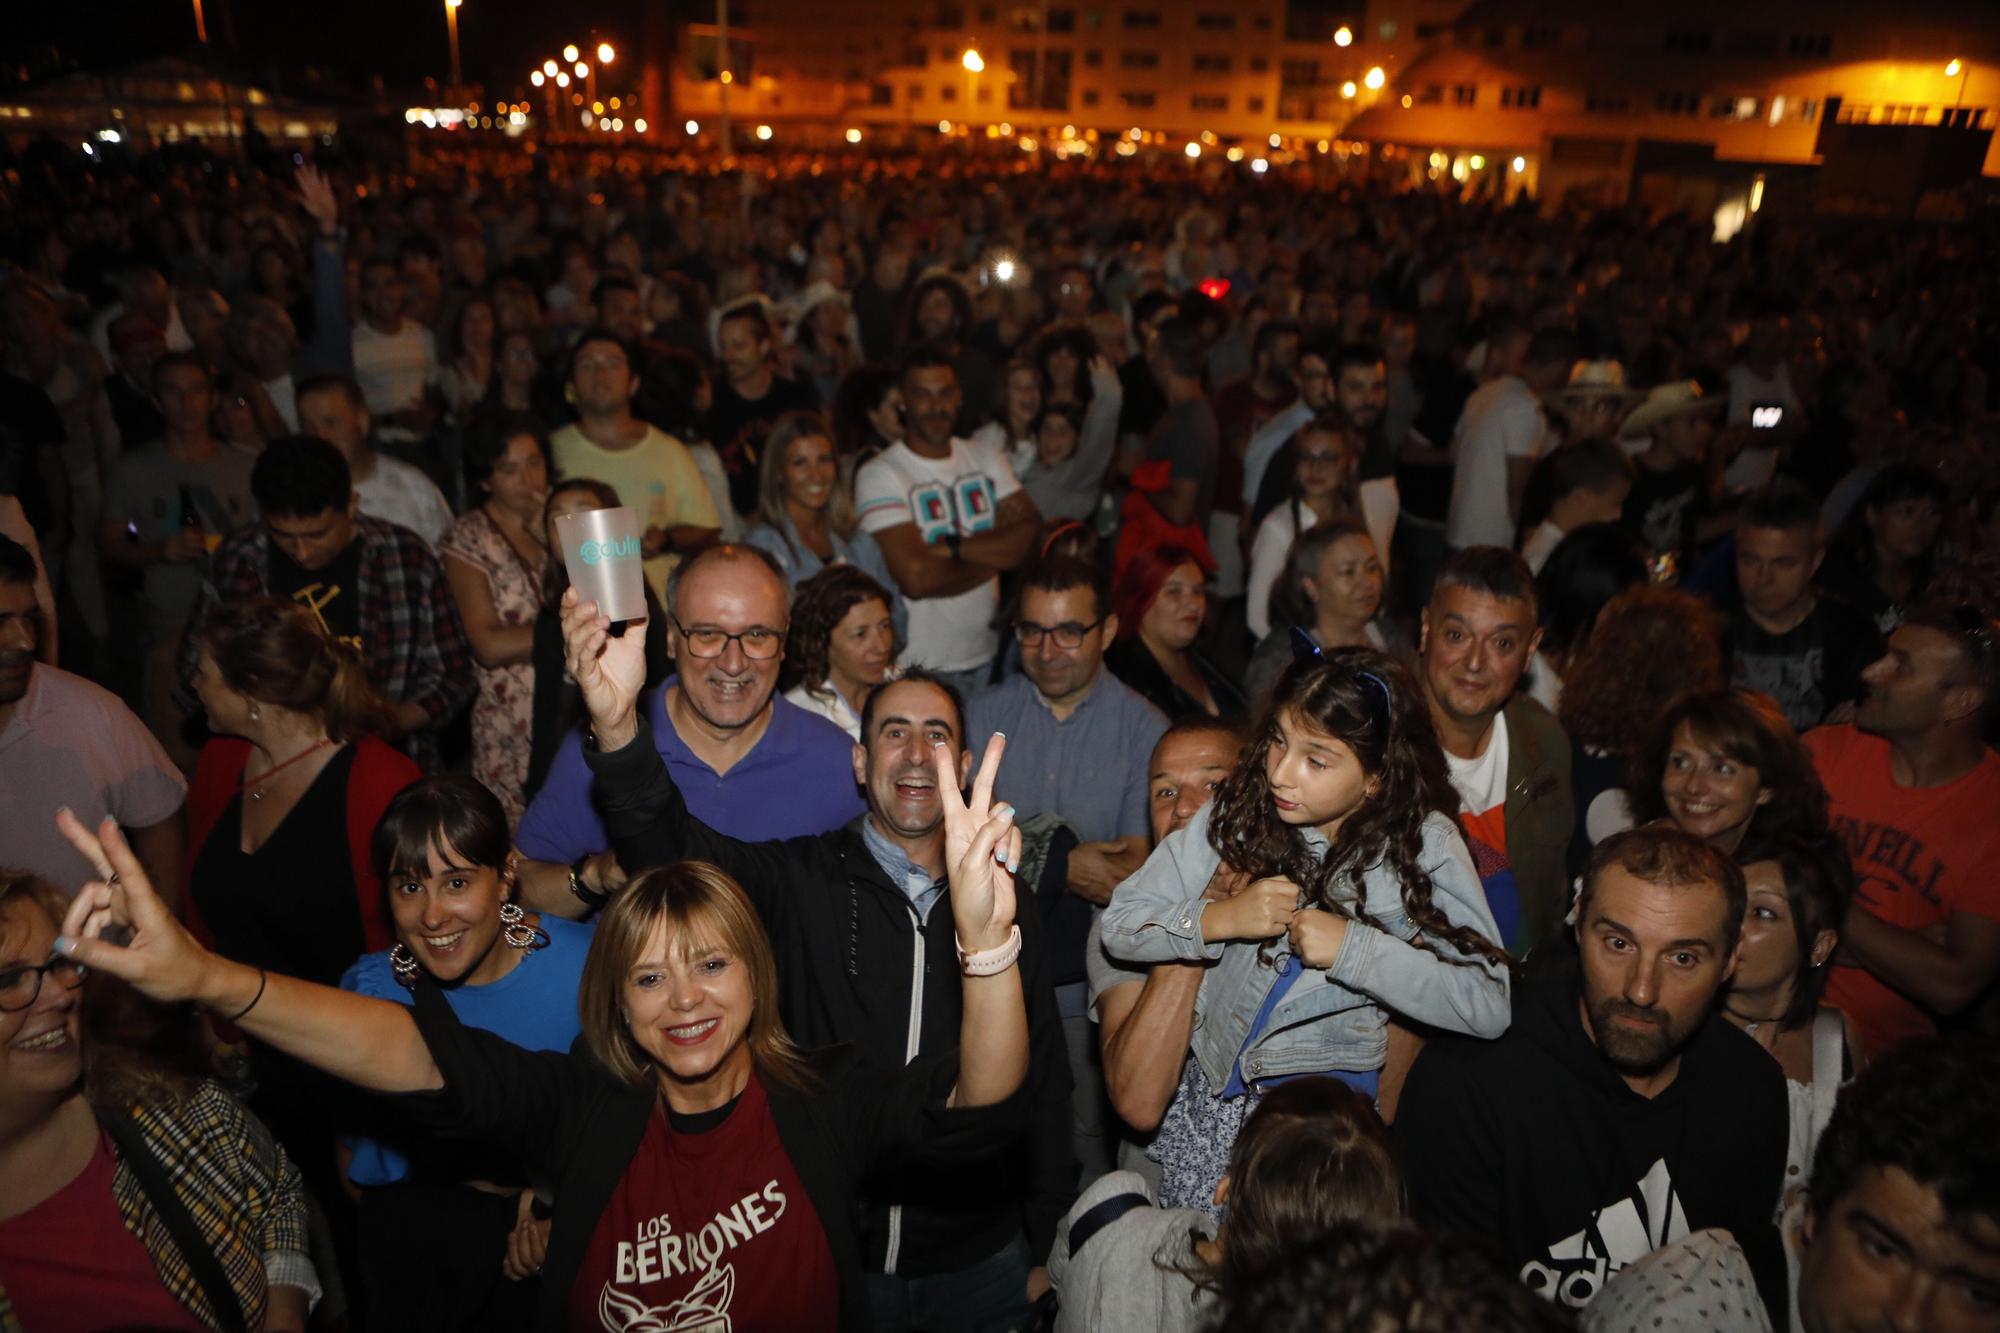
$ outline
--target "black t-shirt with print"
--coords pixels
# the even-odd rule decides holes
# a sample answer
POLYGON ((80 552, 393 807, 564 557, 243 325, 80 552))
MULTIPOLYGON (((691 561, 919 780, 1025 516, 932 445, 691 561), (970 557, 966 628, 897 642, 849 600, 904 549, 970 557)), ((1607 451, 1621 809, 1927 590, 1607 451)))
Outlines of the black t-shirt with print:
POLYGON ((313 610, 330 637, 360 652, 362 645, 358 579, 362 544, 357 536, 330 564, 310 571, 293 560, 274 544, 269 547, 269 592, 275 597, 295 601, 313 610))

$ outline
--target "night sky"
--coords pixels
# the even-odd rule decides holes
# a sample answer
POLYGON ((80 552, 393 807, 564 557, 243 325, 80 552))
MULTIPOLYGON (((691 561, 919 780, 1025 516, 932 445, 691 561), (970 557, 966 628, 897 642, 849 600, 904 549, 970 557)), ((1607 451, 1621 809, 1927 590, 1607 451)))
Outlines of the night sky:
MULTIPOLYGON (((394 89, 448 74, 449 56, 442 0, 204 0, 212 45, 226 55, 233 20, 236 56, 247 69, 296 73, 313 66, 358 89, 379 72, 394 89)), ((25 65, 32 74, 50 72, 52 51, 60 55, 63 67, 99 68, 195 48, 192 0, 19 0, 0 29, 0 51, 12 75, 25 65)), ((582 41, 593 24, 614 41, 635 39, 639 3, 662 4, 669 0, 595 0, 587 4, 550 3, 546 0, 466 0, 459 14, 463 65, 469 81, 499 76, 501 88, 523 79, 532 56, 544 55, 566 41, 582 41)))

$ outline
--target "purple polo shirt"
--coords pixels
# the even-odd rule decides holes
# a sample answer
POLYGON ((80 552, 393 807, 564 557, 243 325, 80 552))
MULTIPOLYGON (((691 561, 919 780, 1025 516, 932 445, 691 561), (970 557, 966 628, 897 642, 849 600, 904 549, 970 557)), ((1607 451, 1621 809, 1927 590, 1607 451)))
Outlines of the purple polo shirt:
MULTIPOLYGON (((866 808, 853 774, 851 738, 840 727, 773 694, 771 723, 753 748, 723 777, 694 755, 676 733, 665 708, 666 691, 678 678, 670 678, 646 703, 655 743, 692 815, 712 829, 739 840, 758 841, 822 833, 851 821, 866 808)), ((516 842, 523 856, 565 864, 609 848, 609 839, 590 798, 592 779, 583 757, 580 730, 563 739, 542 788, 522 816, 516 842)))

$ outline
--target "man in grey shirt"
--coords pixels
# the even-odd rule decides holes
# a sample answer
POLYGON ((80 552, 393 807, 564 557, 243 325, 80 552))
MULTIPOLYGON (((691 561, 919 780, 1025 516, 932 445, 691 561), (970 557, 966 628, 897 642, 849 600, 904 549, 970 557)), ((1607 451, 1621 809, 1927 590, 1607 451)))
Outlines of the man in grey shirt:
POLYGON ((1094 904, 1106 903, 1116 885, 1143 863, 1148 848, 1147 765, 1154 745, 1167 728, 1165 716, 1103 667, 1103 652, 1119 628, 1096 569, 1072 557, 1055 557, 1032 568, 1026 575, 1015 631, 1022 648, 1023 672, 973 698, 967 709, 967 740, 982 746, 996 731, 1007 736, 1008 758, 995 791, 1025 816, 1058 814, 1080 841, 1068 854, 1067 893, 1052 909, 1045 908, 1055 989, 1075 1083, 1072 1138, 1085 1182, 1111 1168, 1111 1144, 1103 1108, 1103 1080, 1087 1010, 1083 952, 1094 904))

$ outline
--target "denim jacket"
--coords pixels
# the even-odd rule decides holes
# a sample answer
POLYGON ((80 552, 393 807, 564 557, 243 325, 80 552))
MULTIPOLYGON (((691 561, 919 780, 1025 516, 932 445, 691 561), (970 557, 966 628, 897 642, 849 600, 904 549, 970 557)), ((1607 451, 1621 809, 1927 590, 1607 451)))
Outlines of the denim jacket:
MULTIPOLYGON (((1382 927, 1353 922, 1331 967, 1308 968, 1279 1003, 1253 1047, 1243 1053, 1243 1074, 1249 1081, 1305 1073, 1379 1070, 1386 1056, 1386 1023, 1391 1014, 1448 1031, 1492 1039, 1506 1030, 1510 1019, 1510 982, 1506 968, 1489 961, 1459 962, 1457 952, 1441 940, 1422 948, 1402 903, 1400 881, 1379 863, 1360 874, 1364 912, 1382 927)), ((1203 892, 1220 861, 1208 838, 1211 806, 1159 844, 1141 869, 1119 886, 1099 922, 1103 947, 1113 958, 1136 963, 1207 960, 1212 963, 1198 993, 1191 1049, 1213 1088, 1223 1088, 1260 1007, 1274 982, 1286 941, 1206 941, 1202 934, 1203 892)), ((1499 936, 1474 865, 1454 820, 1433 811, 1424 822, 1421 863, 1431 878, 1435 905, 1453 924, 1471 927, 1496 942, 1499 936)), ((1315 829, 1304 833, 1320 857, 1328 845, 1315 829)))

